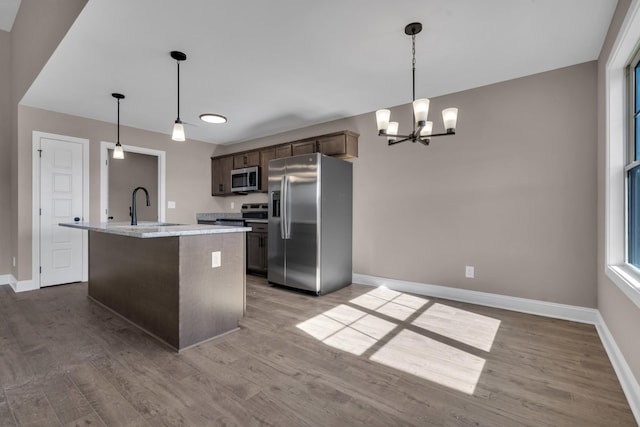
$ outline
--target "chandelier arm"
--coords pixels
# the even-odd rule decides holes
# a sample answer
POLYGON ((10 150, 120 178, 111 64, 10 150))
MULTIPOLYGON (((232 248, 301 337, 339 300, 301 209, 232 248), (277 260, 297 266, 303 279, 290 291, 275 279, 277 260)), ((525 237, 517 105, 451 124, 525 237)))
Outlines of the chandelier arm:
POLYGON ((415 138, 416 134, 413 133, 409 135, 405 135, 397 134, 392 135, 387 133, 383 130, 380 130, 378 134, 378 136, 393 137, 403 138, 410 139, 415 138))
POLYGON ((435 137, 444 136, 455 135, 455 130, 453 130, 449 132, 437 133, 438 134, 423 135, 426 137, 430 137, 428 138, 435 137))
POLYGON ((402 139, 398 140, 388 141, 388 145, 393 145, 410 140, 412 140, 412 137, 408 136, 410 137, 405 137, 402 139))

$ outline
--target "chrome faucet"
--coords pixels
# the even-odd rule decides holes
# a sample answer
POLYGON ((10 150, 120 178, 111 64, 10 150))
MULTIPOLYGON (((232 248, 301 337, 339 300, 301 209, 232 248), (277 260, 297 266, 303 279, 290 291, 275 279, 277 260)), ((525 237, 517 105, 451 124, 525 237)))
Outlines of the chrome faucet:
POLYGON ((138 187, 133 190, 132 197, 131 219, 131 225, 137 225, 137 219, 136 198, 136 192, 139 190, 143 190, 146 196, 146 205, 150 207, 150 203, 149 194, 146 188, 142 187, 138 187))

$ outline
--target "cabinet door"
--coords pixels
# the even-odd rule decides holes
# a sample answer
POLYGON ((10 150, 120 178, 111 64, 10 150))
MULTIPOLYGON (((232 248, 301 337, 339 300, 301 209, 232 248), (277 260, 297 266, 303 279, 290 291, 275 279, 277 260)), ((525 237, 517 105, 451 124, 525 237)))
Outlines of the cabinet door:
POLYGON ((276 159, 288 157, 292 157, 292 145, 290 144, 285 144, 276 147, 276 159))
POLYGON ((231 191, 231 171, 233 168, 233 156, 228 156, 226 157, 212 158, 212 195, 216 196, 232 194, 231 191))
POLYGON ((316 152, 316 140, 310 140, 308 141, 300 142, 296 143, 292 143, 292 152, 293 156, 304 154, 311 154, 316 152))
POLYGON ((320 152, 330 156, 344 154, 346 150, 345 137, 344 135, 337 135, 329 137, 321 138, 318 140, 320 148, 320 152))
POLYGON ((276 158, 276 151, 273 147, 268 149, 262 150, 260 152, 260 171, 261 175, 260 188, 261 192, 267 192, 268 186, 268 171, 269 161, 276 158))
POLYGON ((344 133, 336 135, 332 135, 318 138, 319 151, 326 155, 345 158, 353 157, 357 157, 358 154, 357 149, 357 136, 351 133, 344 133))
POLYGON ((260 151, 252 151, 254 152, 249 152, 237 154, 233 156, 233 168, 238 169, 253 166, 258 166, 260 163, 260 151))
POLYGON ((264 268, 263 265, 264 263, 263 258, 262 237, 263 233, 253 232, 247 232, 247 270, 252 271, 260 271, 264 268))
POLYGON ((263 256, 262 265, 263 270, 266 274, 268 267, 268 233, 262 233, 262 249, 263 247, 262 258, 263 256))

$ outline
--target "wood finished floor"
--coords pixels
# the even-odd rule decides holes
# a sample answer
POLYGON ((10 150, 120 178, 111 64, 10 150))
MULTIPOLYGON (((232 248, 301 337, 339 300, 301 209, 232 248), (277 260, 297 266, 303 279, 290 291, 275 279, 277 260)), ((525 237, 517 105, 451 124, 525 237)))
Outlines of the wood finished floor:
POLYGON ((0 286, 0 426, 45 426, 100 425, 119 426, 237 425, 310 426, 428 426, 432 425, 531 426, 634 426, 635 422, 609 360, 593 326, 460 303, 393 293, 356 284, 320 298, 268 286, 263 279, 247 276, 247 313, 239 331, 176 354, 113 314, 87 299, 86 284, 73 284, 16 294, 7 286, 0 286))

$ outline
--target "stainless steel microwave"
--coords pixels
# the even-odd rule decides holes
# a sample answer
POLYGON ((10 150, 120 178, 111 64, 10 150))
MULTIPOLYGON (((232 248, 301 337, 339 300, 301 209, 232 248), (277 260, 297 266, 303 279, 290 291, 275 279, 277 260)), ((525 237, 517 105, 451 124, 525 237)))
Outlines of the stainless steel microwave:
POLYGON ((236 192, 243 193, 255 191, 260 191, 260 169, 257 165, 252 167, 250 167, 239 169, 235 169, 231 171, 231 191, 236 192))

